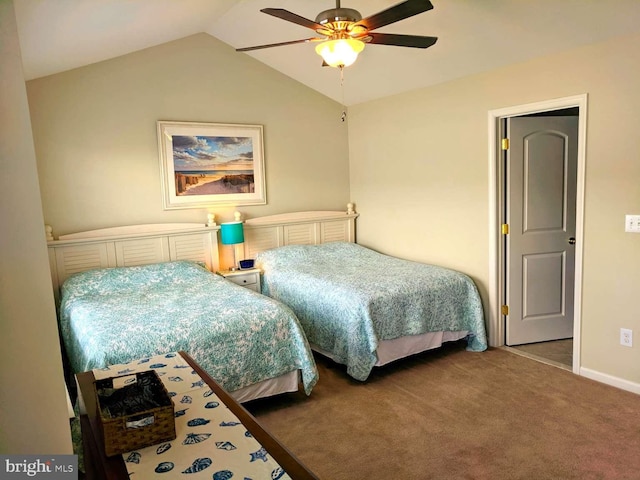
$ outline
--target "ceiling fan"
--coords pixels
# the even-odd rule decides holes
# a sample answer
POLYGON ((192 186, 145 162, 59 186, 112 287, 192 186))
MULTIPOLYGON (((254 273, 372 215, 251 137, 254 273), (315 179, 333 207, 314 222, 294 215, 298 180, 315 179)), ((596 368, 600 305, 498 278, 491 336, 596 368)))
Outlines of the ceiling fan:
POLYGON ((279 46, 311 42, 321 42, 316 48, 316 52, 323 57, 323 65, 327 65, 340 68, 351 65, 356 59, 358 54, 363 50, 366 43, 426 49, 436 43, 438 37, 379 33, 372 31, 382 27, 432 9, 433 6, 429 0, 407 0, 363 19, 361 14, 357 10, 349 8, 341 8, 340 0, 336 0, 336 8, 323 11, 319 13, 314 22, 308 19, 286 10, 278 8, 263 8, 262 12, 293 23, 312 29, 318 34, 323 36, 236 49, 243 52, 279 46))

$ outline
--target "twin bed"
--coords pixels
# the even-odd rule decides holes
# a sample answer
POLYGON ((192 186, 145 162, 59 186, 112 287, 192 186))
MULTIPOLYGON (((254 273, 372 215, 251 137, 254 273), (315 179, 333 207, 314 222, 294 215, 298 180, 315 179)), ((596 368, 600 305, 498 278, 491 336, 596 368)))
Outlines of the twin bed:
MULTIPOLYGON (((196 263, 182 260, 151 265, 91 270, 73 276, 63 283, 60 308, 60 328, 71 367, 76 372, 82 372, 169 351, 187 351, 218 382, 242 400, 250 399, 252 395, 242 389, 299 371, 304 391, 310 393, 318 378, 314 362, 302 330, 294 314, 281 303, 248 290, 210 272, 196 263)), ((269 392, 263 384, 258 394, 269 392)), ((297 390, 298 383, 295 377, 293 389, 297 390)))
POLYGON ((347 374, 358 380, 366 380, 374 366, 379 366, 415 353, 439 346, 445 341, 467 338, 468 350, 481 351, 487 349, 482 305, 475 285, 469 277, 457 271, 387 256, 353 243, 335 242, 326 244, 285 246, 258 254, 256 263, 263 273, 262 290, 264 294, 277 299, 291 307, 300 321, 312 348, 347 366, 347 374))
POLYGON ((60 330, 72 370, 79 372, 169 351, 185 350, 240 402, 299 389, 299 383, 308 395, 319 378, 309 347, 347 366, 347 373, 358 380, 366 380, 372 368, 440 345, 445 341, 467 338, 469 350, 480 351, 487 348, 480 297, 470 278, 458 272, 386 256, 355 244, 355 214, 351 209, 347 212, 303 212, 252 219, 245 221, 245 258, 254 258, 263 275, 263 296, 210 273, 218 270, 217 226, 189 225, 154 225, 116 228, 65 236, 48 243, 54 291, 60 292, 60 330))

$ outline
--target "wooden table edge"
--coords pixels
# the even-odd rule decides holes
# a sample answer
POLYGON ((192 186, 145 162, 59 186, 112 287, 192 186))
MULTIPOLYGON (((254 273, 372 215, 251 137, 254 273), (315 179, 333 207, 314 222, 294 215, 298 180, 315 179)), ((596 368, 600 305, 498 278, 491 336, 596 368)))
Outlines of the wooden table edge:
POLYGON ((254 416, 249 412, 227 392, 190 357, 186 352, 180 351, 179 353, 196 372, 209 386, 212 390, 227 406, 238 418, 251 433, 255 439, 265 447, 269 453, 287 473, 294 480, 319 480, 297 457, 282 444, 256 420, 254 416))

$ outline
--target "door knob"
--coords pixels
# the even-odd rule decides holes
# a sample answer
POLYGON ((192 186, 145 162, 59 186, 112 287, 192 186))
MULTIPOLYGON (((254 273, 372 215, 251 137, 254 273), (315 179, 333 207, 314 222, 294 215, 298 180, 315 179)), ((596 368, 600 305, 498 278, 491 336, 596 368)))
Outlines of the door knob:
POLYGON ((576 239, 574 237, 570 237, 568 241, 568 243, 572 245, 576 243, 576 239))

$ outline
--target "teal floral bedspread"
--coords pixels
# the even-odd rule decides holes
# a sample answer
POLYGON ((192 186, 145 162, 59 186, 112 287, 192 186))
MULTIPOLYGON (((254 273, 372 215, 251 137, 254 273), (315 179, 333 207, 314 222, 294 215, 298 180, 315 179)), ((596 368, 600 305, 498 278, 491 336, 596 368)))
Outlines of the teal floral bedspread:
POLYGON ((484 351, 487 347, 486 334, 482 304, 475 284, 466 274, 441 267, 414 262, 385 255, 353 243, 335 242, 318 245, 298 245, 282 247, 258 253, 255 264, 263 271, 262 293, 289 305, 296 314, 310 343, 334 355, 339 362, 347 365, 347 374, 358 380, 366 381, 377 359, 375 352, 379 341, 436 331, 469 331, 467 351, 484 351))
POLYGON ((310 393, 318 378, 315 362, 298 320, 290 309, 279 302, 232 283, 192 262, 181 261, 134 267, 112 268, 82 272, 69 278, 63 283, 59 316, 61 334, 72 369, 77 373, 158 354, 184 350, 227 390, 231 391, 299 369, 306 394, 310 393))

